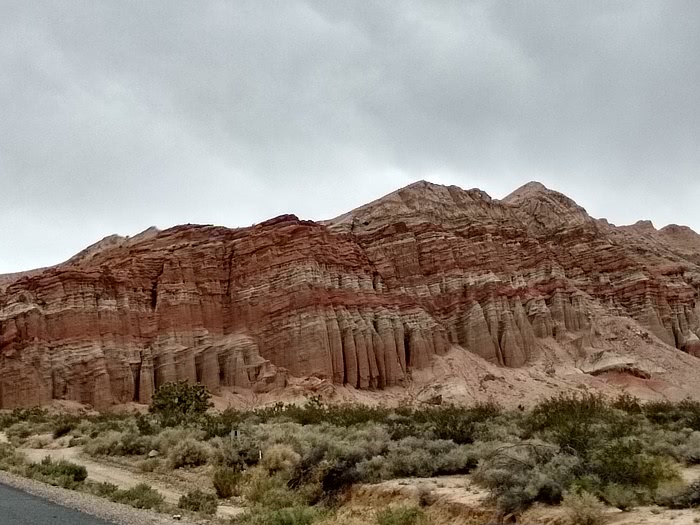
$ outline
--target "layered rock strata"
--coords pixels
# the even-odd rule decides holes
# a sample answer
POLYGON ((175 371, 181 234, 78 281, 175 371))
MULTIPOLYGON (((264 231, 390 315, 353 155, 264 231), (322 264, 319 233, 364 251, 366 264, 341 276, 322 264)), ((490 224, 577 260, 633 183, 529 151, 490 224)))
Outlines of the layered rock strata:
POLYGON ((96 406, 133 401, 148 402, 155 388, 166 382, 182 379, 201 382, 214 392, 224 388, 247 388, 264 391, 283 386, 288 376, 315 377, 361 389, 381 389, 408 383, 413 371, 430 367, 433 358, 451 350, 467 351, 502 367, 521 367, 538 358, 543 338, 561 339, 594 331, 593 311, 628 316, 645 326, 662 341, 692 355, 700 356, 699 257, 700 237, 687 228, 672 226, 658 231, 646 224, 619 228, 591 217, 571 200, 536 183, 528 184, 499 202, 479 190, 464 190, 419 182, 323 224, 303 221, 290 214, 241 230, 188 224, 160 232, 152 228, 134 238, 108 237, 59 266, 28 274, 3 277, 0 292, 0 407, 26 406, 64 398, 96 406))

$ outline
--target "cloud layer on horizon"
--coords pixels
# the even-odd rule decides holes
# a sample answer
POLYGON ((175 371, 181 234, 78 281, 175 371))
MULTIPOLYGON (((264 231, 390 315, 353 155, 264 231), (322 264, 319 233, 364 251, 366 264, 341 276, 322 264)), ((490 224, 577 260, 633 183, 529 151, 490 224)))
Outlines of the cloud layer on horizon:
POLYGON ((411 1, 353 3, 336 0, 281 1, 37 1, 11 0, 0 4, 0 180, 3 196, 0 212, 0 273, 57 263, 109 233, 133 234, 155 224, 162 227, 191 222, 244 226, 287 211, 312 220, 332 217, 418 179, 482 189, 499 198, 529 180, 537 180, 574 198, 592 214, 622 224, 649 217, 659 226, 676 221, 700 230, 700 93, 700 31, 700 3, 693 1, 579 2, 411 1))

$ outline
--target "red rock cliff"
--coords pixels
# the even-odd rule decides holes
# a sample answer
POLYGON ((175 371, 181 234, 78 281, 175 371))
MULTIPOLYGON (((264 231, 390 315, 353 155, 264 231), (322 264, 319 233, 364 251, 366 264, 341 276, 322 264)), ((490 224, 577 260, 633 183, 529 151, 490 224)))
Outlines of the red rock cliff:
POLYGON ((185 225, 163 231, 149 230, 133 238, 109 237, 61 265, 43 271, 0 278, 0 407, 26 406, 61 398, 100 406, 131 401, 148 402, 157 385, 178 379, 202 382, 214 391, 231 386, 264 390, 284 385, 287 376, 313 376, 362 389, 379 389, 408 382, 412 372, 429 366, 434 356, 444 354, 451 348, 471 352, 496 365, 520 368, 537 359, 542 339, 591 332, 594 312, 628 316, 640 322, 664 342, 690 354, 700 356, 700 311, 697 301, 700 284, 700 236, 685 227, 671 226, 658 231, 646 224, 618 228, 590 217, 569 198, 531 182, 499 202, 482 192, 419 182, 323 224, 282 216, 247 229, 185 225))

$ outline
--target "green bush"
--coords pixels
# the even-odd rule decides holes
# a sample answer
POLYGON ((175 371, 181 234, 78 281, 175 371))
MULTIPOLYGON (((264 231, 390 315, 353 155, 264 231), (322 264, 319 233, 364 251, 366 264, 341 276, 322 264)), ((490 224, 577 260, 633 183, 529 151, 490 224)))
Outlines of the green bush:
POLYGON ((111 497, 112 501, 127 504, 136 508, 145 509, 157 509, 163 504, 164 498, 161 494, 146 483, 141 483, 127 490, 119 490, 113 493, 111 497))
POLYGON ((167 428, 153 437, 153 442, 154 448, 158 450, 161 454, 166 455, 177 445, 186 440, 193 440, 199 442, 204 441, 204 433, 196 428, 174 427, 172 428, 167 428))
POLYGON ((584 492, 578 493, 565 493, 563 497, 562 506, 565 512, 569 525, 602 525, 604 522, 604 505, 592 494, 584 492))
POLYGON ((167 383, 159 387, 153 395, 149 410, 158 417, 163 426, 191 425, 199 420, 211 405, 210 401, 211 395, 202 384, 189 385, 186 380, 175 383, 167 383))
POLYGON ((602 500, 611 506, 621 510, 626 511, 637 505, 639 501, 639 495, 630 487, 613 483, 613 484, 606 485, 602 491, 602 500))
POLYGON ((673 465, 665 458, 648 454, 644 450, 643 444, 635 438, 616 439, 596 449, 589 451, 590 461, 588 465, 588 472, 596 476, 605 484, 613 484, 640 487, 653 492, 660 484, 677 478, 678 474, 673 465))
POLYGON ((544 440, 555 443, 565 451, 572 452, 580 456, 586 456, 590 449, 607 440, 633 434, 633 429, 639 419, 622 411, 613 409, 602 396, 591 394, 561 394, 553 398, 540 402, 531 412, 526 422, 529 431, 544 440))
POLYGON ((27 409, 16 408, 10 412, 5 412, 0 415, 0 430, 5 430, 14 425, 21 422, 35 425, 49 421, 49 416, 47 410, 37 407, 27 409))
POLYGON ((282 471, 288 471, 294 468, 299 463, 301 456, 293 450, 290 446, 282 444, 276 444, 266 449, 262 456, 261 465, 271 473, 282 471))
POLYGON ((62 459, 54 462, 50 456, 46 456, 40 463, 32 463, 27 468, 27 473, 29 477, 43 481, 50 484, 72 489, 76 488, 88 477, 87 469, 83 466, 62 459))
POLYGON ((0 461, 2 461, 13 456, 16 452, 15 447, 9 443, 0 442, 0 461))
POLYGON ((145 455, 156 446, 153 436, 144 436, 138 433, 133 424, 124 424, 127 430, 121 431, 110 430, 89 439, 84 448, 85 452, 93 456, 118 456, 145 455))
POLYGON ((524 442, 497 447, 490 453, 485 452, 483 458, 474 474, 474 481, 489 489, 499 510, 504 514, 520 512, 536 501, 549 504, 556 504, 560 502, 563 494, 576 478, 576 473, 581 469, 581 461, 576 455, 563 454, 556 445, 538 442, 524 442))
POLYGON ((679 484, 675 486, 671 486, 661 494, 657 498, 656 502, 661 505, 674 509, 695 508, 700 507, 700 479, 698 479, 687 486, 683 486, 679 484))
POLYGON ((153 472, 161 466, 161 461, 157 458, 149 458, 139 462, 137 466, 138 466, 139 470, 143 472, 153 472))
POLYGON ((388 507, 376 513, 376 521, 377 525, 418 525, 425 522, 425 518, 424 513, 419 507, 401 506, 396 507, 388 507))
POLYGON ((689 428, 696 431, 700 431, 700 402, 691 400, 685 400, 679 403, 674 403, 666 401, 658 402, 649 402, 643 406, 643 412, 648 420, 656 424, 669 428, 689 428))
POLYGON ((321 513, 315 507, 299 506, 276 509, 267 509, 263 507, 256 507, 233 520, 232 523, 238 525, 310 525, 320 517, 321 513))
POLYGON ((187 492, 186 494, 181 496, 178 503, 178 508, 195 512, 200 512, 204 514, 211 515, 215 514, 218 507, 217 498, 214 494, 206 493, 196 488, 195 490, 187 492))
POLYGON ((217 465, 235 468, 241 470, 247 467, 256 465, 259 461, 260 445, 259 441, 250 435, 245 435, 240 438, 234 439, 226 437, 215 437, 210 442, 212 449, 212 461, 217 465))
POLYGON ((52 434, 53 438, 57 439, 68 434, 75 428, 76 424, 75 420, 63 420, 58 422, 58 423, 54 428, 52 434))
POLYGON ((239 470, 229 467, 218 467, 214 470, 213 479, 213 486, 218 497, 224 499, 230 498, 238 493, 238 488, 241 478, 241 474, 239 470))
POLYGON ((25 458, 22 454, 18 453, 14 446, 8 443, 0 443, 0 470, 5 470, 17 473, 19 472, 26 462, 25 458))
POLYGON ((16 443, 21 442, 31 436, 44 433, 49 430, 50 424, 45 422, 39 423, 28 421, 21 421, 11 425, 6 431, 7 438, 16 443))
POLYGON ((102 497, 111 499, 114 494, 118 491, 118 486, 114 484, 106 482, 86 482, 85 487, 89 493, 102 497))
POLYGON ((84 452, 92 456, 120 455, 121 449, 121 441, 122 433, 114 430, 112 430, 90 439, 84 446, 84 452))
POLYGON ((239 411, 231 408, 228 408, 222 412, 217 414, 211 414, 207 413, 200 418, 202 430, 206 433, 206 439, 210 439, 216 437, 228 437, 232 430, 236 429, 245 421, 252 417, 250 412, 239 411))
POLYGON ((261 467, 254 467, 244 472, 242 478, 241 487, 241 491, 247 500, 253 504, 259 504, 271 509, 278 509, 298 506, 304 503, 303 498, 299 491, 293 490, 289 488, 287 478, 281 475, 270 475, 267 470, 261 467))
POLYGON ((135 421, 137 429, 140 434, 144 436, 150 436, 154 435, 158 433, 158 428, 157 424, 153 421, 149 417, 142 414, 137 414, 135 421))
POLYGON ((209 450, 208 446, 198 441, 188 438, 175 445, 168 454, 168 467, 175 469, 185 467, 194 467, 206 464, 209 458, 209 450))

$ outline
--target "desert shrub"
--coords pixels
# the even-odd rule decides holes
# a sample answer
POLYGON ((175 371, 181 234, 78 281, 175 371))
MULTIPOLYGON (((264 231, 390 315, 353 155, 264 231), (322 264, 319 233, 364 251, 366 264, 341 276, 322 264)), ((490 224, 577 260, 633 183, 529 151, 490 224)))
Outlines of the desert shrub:
POLYGON ((419 507, 403 506, 397 506, 395 507, 388 507, 376 513, 376 521, 377 525, 418 525, 425 522, 425 517, 423 512, 419 507))
MULTIPOLYGON (((319 398, 312 398, 302 406, 282 403, 256 410, 252 415, 258 422, 287 421, 303 425, 320 425, 325 424, 345 428, 376 423, 384 425, 395 440, 413 436, 420 437, 432 432, 436 438, 452 440, 459 444, 472 443, 474 425, 496 417, 502 413, 501 407, 494 403, 480 403, 470 407, 451 405, 422 407, 418 408, 404 407, 393 409, 379 406, 373 407, 358 404, 324 405, 319 398)), ((222 420, 217 421, 220 425, 217 435, 223 435, 246 419, 245 415, 232 411, 227 416, 227 424, 222 420)))
POLYGON ((76 426, 78 422, 73 418, 68 419, 62 419, 57 422, 52 432, 53 438, 57 439, 70 433, 76 426))
POLYGON ((3 461, 13 456, 16 452, 15 447, 8 443, 0 442, 0 461, 3 461))
POLYGON ((157 434, 159 429, 158 424, 149 417, 142 414, 137 414, 135 420, 136 427, 139 433, 144 436, 151 436, 157 434))
POLYGON ((205 413, 211 405, 210 401, 211 395, 202 384, 189 385, 186 380, 174 383, 167 383, 159 387, 153 395, 151 404, 149 408, 150 412, 156 415, 163 426, 169 427, 181 425, 190 425, 197 422, 205 413))
POLYGON ((585 492, 577 493, 565 493, 561 504, 564 510, 569 525, 602 525, 604 522, 604 505, 592 494, 585 492))
POLYGON ((181 496, 178 503, 178 508, 196 512, 200 512, 204 514, 211 515, 215 514, 218 506, 217 497, 213 494, 204 492, 198 489, 196 489, 181 496))
POLYGON ((675 451, 675 458, 689 465, 700 464, 700 431, 693 431, 691 434, 687 435, 683 441, 679 443, 675 451))
POLYGON ((612 483, 604 487, 602 491, 601 498, 609 505, 624 511, 626 511, 637 505, 639 501, 639 495, 631 488, 620 484, 612 483))
POLYGON ((584 458, 590 449, 608 440, 633 434, 633 430, 639 423, 639 418, 622 411, 613 409, 602 396, 591 394, 561 394, 556 397, 540 402, 530 413, 525 423, 528 431, 545 440, 559 445, 563 450, 573 452, 584 458))
POLYGON ((99 497, 110 498, 118 491, 118 486, 114 484, 106 482, 99 482, 85 482, 85 487, 89 493, 99 496, 99 497))
POLYGON ((265 468, 271 473, 282 471, 287 471, 293 469, 299 462, 302 457, 290 447, 283 444, 274 444, 264 452, 262 456, 261 466, 265 468))
POLYGON ((643 407, 643 412, 647 419, 656 424, 669 428, 677 429, 682 428, 689 428, 696 431, 700 431, 700 402, 691 400, 685 400, 678 403, 674 403, 666 401, 654 402, 648 402, 643 407))
POLYGON ((85 445, 87 442, 86 438, 82 437, 76 437, 74 436, 69 439, 67 444, 68 448, 76 447, 85 445))
POLYGON ((463 407, 451 406, 428 409, 428 419, 436 438, 444 440, 451 440, 458 444, 468 444, 474 441, 475 428, 476 424, 495 418, 501 414, 502 410, 498 404, 490 403, 479 403, 471 407, 463 407))
POLYGON ((429 477, 433 472, 433 454, 422 445, 426 445, 430 442, 413 437, 409 437, 390 444, 390 449, 386 455, 388 466, 392 477, 429 477))
POLYGON ((700 478, 691 483, 688 488, 683 495, 683 502, 687 508, 695 508, 700 507, 700 478))
POLYGON ((271 509, 278 509, 297 506, 303 504, 302 497, 299 492, 291 489, 288 485, 288 479, 279 474, 274 475, 270 475, 266 469, 258 466, 247 470, 243 474, 241 482, 241 491, 244 497, 252 504, 260 504, 271 509))
POLYGON ((33 463, 28 466, 27 471, 28 476, 50 484, 72 489, 76 488, 81 483, 87 478, 87 469, 83 466, 64 460, 53 461, 51 457, 47 456, 39 463, 33 463))
POLYGON ((232 497, 238 493, 238 486, 241 479, 241 472, 235 468, 227 467, 217 467, 214 471, 212 480, 213 486, 218 497, 224 499, 232 497))
POLYGON ((200 419, 200 426, 206 435, 206 439, 210 439, 216 437, 228 437, 234 429, 237 429, 244 422, 256 417, 249 412, 244 412, 228 408, 222 412, 215 414, 206 413, 200 419))
POLYGON ((657 495, 656 502, 661 505, 676 509, 691 508, 696 508, 700 507, 700 479, 698 479, 686 486, 679 482, 666 485, 661 488, 657 495))
POLYGON ((396 442, 390 443, 386 455, 385 479, 396 477, 428 477, 436 475, 441 475, 467 473, 476 467, 476 458, 471 454, 470 449, 463 445, 457 446, 452 440, 431 440, 409 437, 396 442))
POLYGON ((316 521, 321 515, 320 511, 314 507, 302 506, 295 506, 278 509, 267 509, 263 507, 257 507, 234 519, 232 523, 238 525, 310 525, 316 521))
POLYGON ((194 467, 206 464, 209 457, 209 447, 205 444, 195 440, 188 438, 173 446, 168 455, 168 467, 175 469, 185 467, 194 467))
POLYGON ((51 435, 45 434, 35 435, 31 436, 25 441, 24 446, 28 448, 39 449, 45 448, 53 442, 51 435))
POLYGON ((115 455, 115 451, 120 450, 122 433, 112 430, 91 439, 84 446, 84 452, 92 456, 115 455))
POLYGON ((643 407, 639 399, 633 396, 628 393, 623 393, 610 403, 611 407, 616 409, 621 410, 629 414, 643 414, 643 407))
POLYGON ((26 462, 26 460, 24 456, 16 451, 15 447, 8 443, 0 443, 0 470, 5 470, 17 473, 21 470, 26 462))
POLYGON ((258 464, 260 451, 258 447, 259 443, 248 435, 245 435, 239 438, 233 439, 226 437, 215 437, 210 442, 212 449, 212 461, 217 465, 230 467, 240 469, 258 464))
POLYGON ((522 412, 506 412, 485 421, 479 421, 474 424, 473 433, 475 442, 502 441, 512 442, 522 440, 526 434, 525 427, 526 415, 522 412))
POLYGON ((551 504, 559 503, 564 492, 576 478, 576 473, 581 467, 580 459, 574 455, 562 453, 557 446, 539 442, 524 442, 517 444, 505 445, 497 448, 483 458, 474 474, 474 480, 490 490, 491 495, 500 511, 505 514, 522 511, 536 501, 551 504))
POLYGON ((45 422, 21 421, 14 424, 7 429, 6 432, 8 439, 16 443, 21 443, 31 436, 50 432, 50 422, 45 422))
POLYGON ((124 432, 110 431, 90 439, 86 444, 84 449, 87 454, 94 456, 117 456, 140 455, 146 454, 155 446, 154 439, 150 436, 142 436, 132 428, 124 432))
POLYGON ((614 440, 590 452, 590 460, 587 466, 588 473, 596 476, 605 484, 614 484, 640 487, 653 492, 663 482, 672 480, 678 477, 678 473, 672 464, 665 458, 648 454, 640 441, 634 438, 626 438, 614 440))
POLYGON ((163 504, 164 500, 163 496, 149 485, 145 483, 141 483, 131 488, 124 490, 119 490, 113 493, 111 497, 112 501, 127 504, 136 508, 145 509, 157 509, 163 504))
POLYGON ((186 440, 193 440, 199 442, 204 441, 204 434, 201 430, 193 428, 177 427, 172 428, 167 428, 157 435, 153 437, 153 448, 157 449, 162 455, 167 455, 173 447, 186 440))
POLYGON ((122 414, 107 413, 82 419, 78 422, 75 429, 75 433, 92 438, 96 438, 103 434, 111 431, 118 432, 122 432, 128 429, 136 429, 133 425, 132 416, 128 414, 122 414))
POLYGON ((120 455, 142 455, 146 454, 153 449, 154 444, 153 439, 149 436, 145 436, 133 431, 129 431, 122 434, 120 442, 120 455))
POLYGON ((143 472, 153 472, 158 469, 161 465, 160 459, 156 458, 149 458, 139 462, 137 466, 138 466, 139 470, 143 472))
POLYGON ((423 485, 418 485, 417 490, 418 502, 421 507, 425 507, 430 506, 434 504, 437 498, 433 491, 429 486, 423 485))
POLYGON ((48 412, 44 409, 37 407, 27 409, 15 409, 10 412, 5 412, 0 414, 0 430, 5 430, 14 425, 21 422, 36 425, 42 423, 46 423, 49 419, 48 412))

